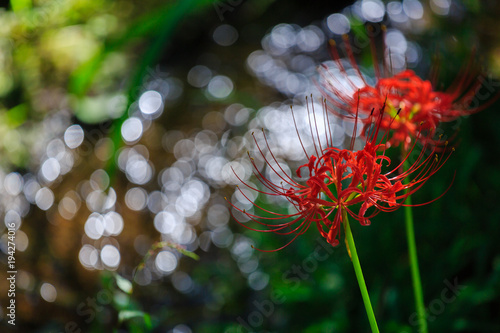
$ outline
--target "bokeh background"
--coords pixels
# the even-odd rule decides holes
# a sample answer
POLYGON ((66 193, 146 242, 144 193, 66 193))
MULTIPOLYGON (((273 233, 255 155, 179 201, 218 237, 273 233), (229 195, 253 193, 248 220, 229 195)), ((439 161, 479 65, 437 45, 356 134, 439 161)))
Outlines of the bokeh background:
MULTIPOLYGON (((250 246, 272 251, 290 241, 284 237, 253 232, 241 227, 233 217, 245 223, 245 217, 230 209, 227 201, 251 211, 247 198, 233 190, 239 182, 232 170, 248 183, 255 183, 246 151, 256 152, 251 134, 263 128, 283 169, 293 171, 304 159, 289 113, 291 103, 303 124, 305 96, 320 97, 314 84, 319 64, 331 61, 327 49, 328 40, 348 33, 355 47, 355 56, 367 78, 373 77, 372 60, 366 26, 388 26, 386 38, 375 36, 381 62, 390 54, 394 73, 408 67, 425 79, 434 67, 440 72, 437 89, 444 89, 455 81, 471 57, 482 69, 477 78, 484 81, 481 102, 492 99, 499 84, 494 78, 500 73, 500 33, 496 27, 500 8, 496 1, 419 0, 389 1, 372 0, 320 2, 253 0, 112 1, 102 0, 13 0, 0 2, 0 219, 0 262, 0 331, 5 332, 367 332, 369 328, 354 273, 343 242, 332 250, 313 228, 285 249, 275 252, 258 252, 250 246), (7 223, 16 223, 16 327, 7 324, 7 223)), ((456 151, 443 168, 414 197, 414 202, 426 202, 440 195, 453 180, 452 188, 440 200, 414 210, 417 242, 430 332, 500 332, 500 251, 499 241, 500 137, 498 103, 475 115, 458 120, 442 129, 450 136, 456 132, 456 151)), ((417 332, 402 211, 378 215, 367 228, 351 223, 381 332, 417 332)), ((352 124, 331 118, 335 144, 340 147, 350 140, 352 124)), ((287 213, 286 204, 245 191, 247 197, 287 213)))

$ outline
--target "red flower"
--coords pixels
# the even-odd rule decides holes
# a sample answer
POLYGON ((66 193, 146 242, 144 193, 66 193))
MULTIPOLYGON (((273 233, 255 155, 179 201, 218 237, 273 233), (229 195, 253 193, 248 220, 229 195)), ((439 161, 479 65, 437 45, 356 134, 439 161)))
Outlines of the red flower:
MULTIPOLYGON (((259 213, 250 213, 233 205, 233 208, 245 214, 263 229, 259 229, 249 226, 250 222, 240 224, 251 230, 294 235, 293 239, 280 249, 286 246, 306 231, 313 222, 321 233, 333 247, 337 245, 343 210, 363 225, 370 225, 370 219, 381 211, 393 211, 403 205, 406 198, 420 188, 431 176, 437 172, 448 157, 437 157, 434 152, 426 157, 423 150, 406 172, 400 173, 399 169, 406 159, 389 171, 384 171, 392 162, 385 154, 387 131, 377 144, 384 113, 380 112, 378 117, 371 115, 368 118, 375 126, 363 149, 353 152, 354 136, 351 142, 351 149, 341 149, 333 147, 331 143, 332 133, 327 129, 324 140, 320 140, 315 120, 314 109, 309 115, 311 134, 314 144, 314 154, 310 155, 304 150, 308 162, 297 169, 296 174, 300 178, 304 171, 308 171, 308 179, 302 184, 286 174, 272 153, 264 133, 266 147, 273 161, 268 160, 256 137, 252 134, 260 154, 267 165, 282 181, 278 184, 273 183, 260 172, 252 157, 250 157, 255 170, 254 174, 263 186, 262 190, 240 181, 249 188, 262 194, 286 198, 296 208, 296 213, 290 214, 277 213, 263 207, 256 202, 254 206, 259 213), (410 182, 403 183, 404 179, 414 177, 410 182)), ((323 104, 326 117, 326 100, 323 104)), ((412 153, 414 146, 408 152, 412 153)), ((245 196, 244 192, 238 189, 245 196)))
MULTIPOLYGON (((331 41, 331 53, 339 73, 333 74, 325 65, 320 72, 322 79, 318 87, 333 107, 328 109, 339 116, 353 118, 359 110, 360 118, 364 125, 362 134, 366 135, 370 125, 370 121, 367 116, 374 110, 378 110, 381 105, 385 105, 383 117, 380 126, 383 131, 390 130, 392 134, 387 141, 387 146, 397 146, 402 143, 406 152, 417 137, 424 143, 429 143, 435 145, 443 145, 443 141, 434 139, 435 130, 439 123, 452 121, 460 117, 480 111, 491 104, 496 98, 491 99, 486 103, 477 106, 475 98, 481 87, 481 81, 472 74, 470 62, 456 82, 446 91, 436 91, 430 81, 421 79, 412 70, 405 70, 392 76, 382 77, 375 58, 373 62, 376 79, 375 85, 368 84, 355 61, 347 36, 344 40, 349 61, 354 70, 354 78, 348 75, 340 58, 335 42, 331 41), (358 87, 354 80, 362 81, 362 87, 358 87), (345 85, 346 84, 353 93, 346 92, 345 85)), ((389 72, 384 65, 384 72, 389 72)))

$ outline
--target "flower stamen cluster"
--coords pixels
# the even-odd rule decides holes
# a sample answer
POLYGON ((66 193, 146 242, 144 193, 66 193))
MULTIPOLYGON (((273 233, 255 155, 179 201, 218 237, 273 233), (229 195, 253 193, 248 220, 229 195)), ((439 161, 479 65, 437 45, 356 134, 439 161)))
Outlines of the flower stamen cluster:
POLYGON ((375 54, 374 40, 371 40, 376 83, 371 85, 367 82, 354 58, 349 42, 349 37, 343 36, 348 60, 354 72, 349 74, 342 63, 335 41, 330 42, 332 57, 338 70, 335 74, 325 64, 320 70, 321 82, 317 85, 329 103, 329 111, 340 117, 353 119, 357 111, 363 124, 363 136, 371 123, 367 117, 373 109, 377 109, 384 104, 384 116, 380 125, 381 129, 392 133, 387 142, 388 147, 402 145, 406 152, 417 137, 424 144, 432 144, 442 148, 444 142, 435 138, 435 129, 440 123, 451 122, 462 116, 470 115, 484 109, 497 99, 499 94, 479 106, 476 96, 482 85, 481 77, 476 75, 477 71, 472 69, 472 58, 455 82, 445 91, 436 91, 431 81, 421 79, 411 70, 404 70, 391 76, 385 64, 383 72, 379 67, 375 54), (400 110, 399 115, 395 117, 396 111, 400 110), (423 127, 418 126, 423 121, 423 127), (385 73, 383 78, 381 72, 385 73))
MULTIPOLYGON (((283 170, 270 148, 264 131, 264 141, 271 160, 267 158, 254 133, 252 135, 260 155, 269 169, 281 179, 279 185, 273 182, 260 171, 253 158, 249 154, 250 160, 254 168, 254 175, 262 185, 262 190, 240 180, 247 187, 264 195, 283 197, 295 207, 296 212, 291 214, 277 213, 265 208, 257 203, 253 203, 258 212, 250 213, 233 205, 233 208, 244 214, 252 221, 258 224, 262 229, 252 227, 247 223, 239 223, 250 230, 294 236, 292 240, 280 249, 288 245, 300 235, 307 231, 311 224, 316 224, 320 233, 331 245, 336 246, 339 242, 338 237, 342 221, 342 210, 364 225, 370 225, 370 219, 381 211, 388 212, 393 211, 404 205, 406 198, 415 192, 433 175, 438 171, 450 155, 437 157, 434 149, 431 154, 426 154, 423 149, 405 172, 401 172, 403 163, 411 162, 407 159, 415 146, 410 147, 407 157, 389 171, 384 171, 391 167, 391 159, 385 155, 387 135, 387 131, 379 138, 384 118, 384 107, 375 115, 371 113, 368 119, 372 122, 371 132, 367 129, 365 146, 361 150, 353 151, 355 132, 355 128, 350 149, 333 148, 330 130, 326 131, 325 138, 320 140, 315 113, 308 108, 310 130, 314 143, 314 154, 308 154, 302 144, 307 161, 295 171, 298 178, 306 175, 306 182, 297 181, 283 170), (405 182, 406 178, 412 181, 405 182)), ((323 100, 323 110, 326 114, 326 100, 323 100)), ((292 116, 297 129, 293 108, 291 109, 292 116)), ((239 191, 252 202, 239 187, 239 191)))

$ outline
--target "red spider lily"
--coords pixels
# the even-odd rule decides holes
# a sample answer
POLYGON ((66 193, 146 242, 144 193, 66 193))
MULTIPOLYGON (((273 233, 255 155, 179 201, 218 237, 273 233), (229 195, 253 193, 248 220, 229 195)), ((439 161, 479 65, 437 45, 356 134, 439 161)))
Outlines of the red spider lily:
MULTIPOLYGON (((315 223, 320 233, 333 247, 339 243, 338 238, 344 210, 363 225, 370 225, 370 219, 381 211, 388 212, 393 211, 404 205, 406 198, 415 192, 433 175, 439 170, 450 155, 439 157, 433 153, 427 156, 423 149, 411 166, 403 173, 399 172, 408 157, 390 171, 382 171, 390 166, 391 160, 385 155, 387 132, 378 140, 384 113, 379 111, 377 117, 372 114, 368 117, 375 127, 368 136, 364 148, 353 152, 354 135, 349 149, 341 149, 333 147, 330 127, 326 132, 324 140, 320 139, 314 111, 308 107, 310 133, 314 143, 314 154, 307 154, 297 128, 297 133, 308 162, 297 169, 296 173, 299 178, 305 168, 308 172, 308 178, 304 183, 294 180, 292 176, 288 176, 278 162, 271 150, 264 132, 265 151, 269 151, 270 160, 266 158, 266 154, 253 133, 252 134, 258 150, 267 166, 281 179, 280 184, 272 183, 258 168, 253 158, 249 157, 255 169, 254 174, 262 185, 260 189, 246 183, 236 175, 245 186, 264 195, 283 197, 295 207, 296 213, 288 214, 276 213, 253 202, 256 212, 251 213, 232 205, 237 210, 246 215, 252 221, 258 224, 262 229, 253 228, 246 223, 239 223, 252 231, 271 232, 282 235, 295 235, 291 241, 277 250, 287 246, 300 235, 306 232, 312 223, 315 223), (406 178, 413 178, 408 183, 402 183, 406 178)), ((326 100, 323 100, 323 111, 326 120, 326 100)), ((238 187, 243 196, 250 200, 242 190, 238 187)), ((414 145, 409 149, 408 156, 413 151, 414 145)), ((292 108, 292 116, 295 124, 295 117, 292 108)))
POLYGON ((332 74, 325 65, 320 72, 323 81, 318 86, 333 108, 328 109, 334 113, 342 117, 354 118, 355 113, 359 111, 361 120, 365 126, 362 134, 366 136, 366 131, 370 125, 370 121, 366 116, 370 114, 373 109, 378 109, 381 105, 385 105, 383 118, 379 127, 385 131, 391 130, 392 134, 387 141, 387 146, 397 146, 402 143, 406 152, 418 135, 421 143, 442 146, 444 142, 433 138, 435 134, 434 130, 441 122, 450 122, 460 117, 480 111, 490 105, 497 98, 493 98, 481 105, 475 105, 477 101, 476 97, 482 85, 481 77, 475 76, 476 71, 471 70, 472 62, 469 62, 454 84, 447 91, 436 91, 431 81, 422 79, 409 69, 391 76, 386 66, 384 66, 385 77, 381 77, 381 70, 375 57, 375 47, 372 39, 372 52, 376 82, 373 86, 367 83, 356 62, 349 41, 348 37, 344 37, 346 52, 351 66, 354 70, 354 78, 348 75, 345 68, 340 59, 338 50, 334 41, 330 41, 332 57, 336 64, 340 74, 332 74), (363 85, 360 89, 353 80, 361 80, 363 85), (349 94, 344 88, 346 84, 353 93, 349 94), (339 109, 345 113, 338 112, 339 109))

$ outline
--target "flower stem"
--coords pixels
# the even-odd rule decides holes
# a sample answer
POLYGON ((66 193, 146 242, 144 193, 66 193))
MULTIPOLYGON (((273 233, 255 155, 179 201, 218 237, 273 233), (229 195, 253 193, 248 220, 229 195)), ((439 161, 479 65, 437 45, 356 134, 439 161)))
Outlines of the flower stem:
POLYGON ((345 236, 347 240, 349 251, 354 268, 355 273, 359 286, 362 296, 368 318, 372 332, 379 332, 378 326, 376 320, 371 303, 365 281, 363 275, 359 259, 357 253, 352 233, 346 211, 342 209, 342 214, 345 231, 345 236))
MULTIPOLYGON (((404 204, 408 205, 404 207, 405 213, 405 221, 410 265, 416 310, 417 310, 419 328, 419 332, 424 333, 428 332, 425 313, 423 293, 419 269, 416 243, 414 231, 413 215, 411 206, 412 202, 409 194, 404 204)), ((404 170, 408 170, 408 160, 404 164, 404 170)))

